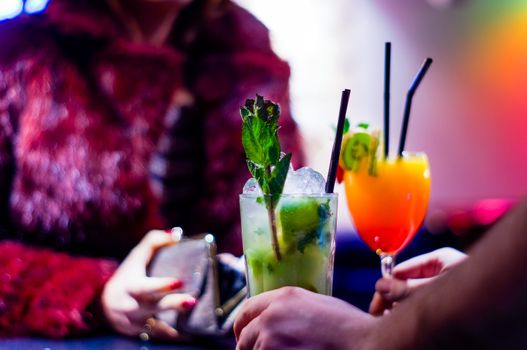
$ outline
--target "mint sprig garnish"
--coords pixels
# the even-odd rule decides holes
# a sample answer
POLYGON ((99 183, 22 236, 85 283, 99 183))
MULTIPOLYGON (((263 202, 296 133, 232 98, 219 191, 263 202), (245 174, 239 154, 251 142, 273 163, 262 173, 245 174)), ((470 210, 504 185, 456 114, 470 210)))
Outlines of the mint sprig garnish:
POLYGON ((345 118, 343 129, 343 134, 345 134, 349 131, 350 127, 350 123, 348 118, 345 118))
POLYGON ((281 256, 278 244, 275 214, 275 209, 281 196, 287 175, 291 159, 291 153, 281 156, 281 149, 278 137, 280 109, 279 105, 269 100, 265 100, 262 96, 256 95, 256 99, 247 99, 245 105, 240 110, 242 121, 242 142, 246 155, 249 171, 259 184, 263 194, 263 199, 267 208, 272 231, 272 239, 273 247, 277 259, 280 260, 281 256))

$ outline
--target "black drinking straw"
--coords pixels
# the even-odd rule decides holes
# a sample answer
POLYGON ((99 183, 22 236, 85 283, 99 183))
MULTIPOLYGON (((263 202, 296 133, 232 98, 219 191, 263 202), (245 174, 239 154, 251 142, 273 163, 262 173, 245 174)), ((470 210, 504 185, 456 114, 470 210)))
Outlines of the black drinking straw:
POLYGON ((334 188, 341 146, 346 113, 350 95, 350 89, 345 89, 342 93, 336 133, 335 139, 332 151, 329 169, 325 189, 326 193, 334 193, 334 188))
POLYGON ((399 141, 398 156, 401 157, 405 147, 406 138, 411 107, 413 97, 422 80, 424 77, 433 61, 431 58, 427 58, 421 67, 413 82, 408 91, 405 106, 403 120, 401 130, 400 140, 399 141))
POLYGON ((391 43, 386 41, 385 46, 385 50, 384 73, 384 156, 385 160, 388 156, 389 150, 389 141, 390 107, 390 87, 391 65, 391 43))

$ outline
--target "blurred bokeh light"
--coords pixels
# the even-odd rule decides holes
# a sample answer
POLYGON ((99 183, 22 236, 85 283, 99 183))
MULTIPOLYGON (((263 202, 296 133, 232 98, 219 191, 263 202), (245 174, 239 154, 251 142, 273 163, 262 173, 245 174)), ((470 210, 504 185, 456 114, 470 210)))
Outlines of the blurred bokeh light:
POLYGON ((23 12, 30 13, 35 13, 40 12, 44 10, 49 0, 29 0, 25 1, 19 0, 0 0, 0 20, 8 19, 15 17, 23 12))
POLYGON ((47 5, 47 4, 49 0, 27 0, 25 4, 25 12, 30 13, 35 13, 43 11, 47 5))
POLYGON ((0 1, 0 20, 11 18, 12 18, 18 15, 22 12, 23 8, 23 1, 21 0, 4 0, 0 1))

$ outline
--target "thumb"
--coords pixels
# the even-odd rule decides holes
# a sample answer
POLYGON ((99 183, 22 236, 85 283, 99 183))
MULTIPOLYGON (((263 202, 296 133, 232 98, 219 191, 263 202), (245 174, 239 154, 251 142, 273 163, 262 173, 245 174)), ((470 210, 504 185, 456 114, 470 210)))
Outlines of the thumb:
POLYGON ((378 280, 375 286, 375 290, 380 294, 385 301, 391 304, 396 301, 406 298, 411 293, 411 289, 407 281, 400 280, 394 279, 382 278, 378 280))
POLYGON ((164 231, 160 230, 153 230, 148 232, 135 248, 134 247, 128 256, 122 264, 129 264, 137 266, 145 267, 150 262, 152 258, 158 250, 162 248, 170 245, 175 244, 175 242, 170 234, 168 234, 164 231))
POLYGON ((389 302, 387 302, 379 292, 375 292, 371 302, 370 301, 369 309, 369 313, 374 316, 382 316, 385 310, 390 309, 391 305, 389 302))
POLYGON ((429 283, 436 278, 433 277, 431 278, 412 279, 404 280, 382 278, 377 281, 375 288, 377 293, 379 293, 386 302, 391 304, 391 303, 400 301, 406 298, 414 292, 418 287, 429 283))
POLYGON ((411 289, 407 282, 399 280, 386 278, 382 278, 375 284, 375 292, 369 307, 369 313, 375 316, 382 316, 385 310, 391 309, 393 303, 407 297, 410 293, 411 289))

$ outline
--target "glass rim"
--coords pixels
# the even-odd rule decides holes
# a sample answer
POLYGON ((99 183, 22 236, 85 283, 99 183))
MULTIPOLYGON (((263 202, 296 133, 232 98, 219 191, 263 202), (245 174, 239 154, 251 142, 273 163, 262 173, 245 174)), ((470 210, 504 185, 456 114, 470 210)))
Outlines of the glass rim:
MULTIPOLYGON (((300 197, 307 198, 338 198, 338 193, 307 193, 303 194, 282 194, 279 199, 286 198, 302 198, 300 197)), ((247 193, 242 193, 238 195, 240 199, 247 198, 252 198, 265 197, 261 194, 247 193)))
POLYGON ((427 156, 427 153, 424 151, 403 151, 402 155, 405 156, 427 156))
MULTIPOLYGON (((402 155, 402 159, 414 158, 427 158, 428 160, 428 156, 426 152, 422 151, 403 151, 402 155)), ((377 162, 387 162, 385 161, 391 162, 398 161, 396 160, 401 159, 398 155, 390 155, 388 158, 380 157, 377 158, 377 162)))

